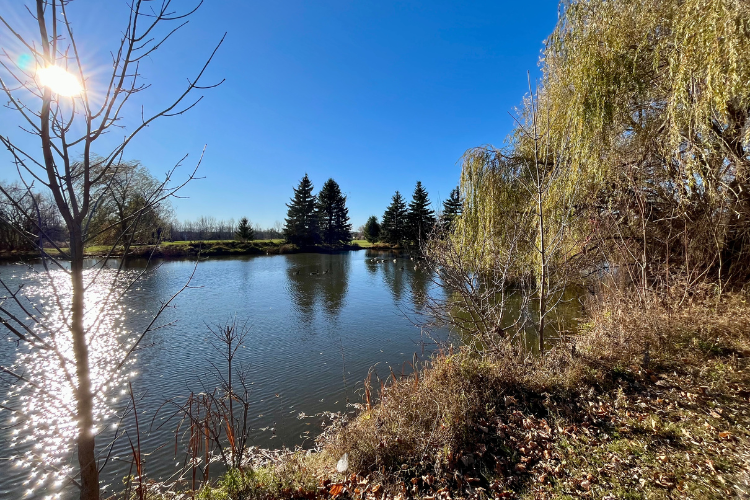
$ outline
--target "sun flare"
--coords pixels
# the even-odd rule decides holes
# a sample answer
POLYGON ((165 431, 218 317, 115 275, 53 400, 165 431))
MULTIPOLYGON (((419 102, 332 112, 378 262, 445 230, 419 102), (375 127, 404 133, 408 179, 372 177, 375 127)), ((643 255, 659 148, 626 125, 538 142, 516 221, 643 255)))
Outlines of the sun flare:
POLYGON ((81 86, 75 76, 58 66, 48 66, 37 70, 37 74, 43 86, 46 86, 59 95, 66 96, 74 96, 81 92, 81 86))

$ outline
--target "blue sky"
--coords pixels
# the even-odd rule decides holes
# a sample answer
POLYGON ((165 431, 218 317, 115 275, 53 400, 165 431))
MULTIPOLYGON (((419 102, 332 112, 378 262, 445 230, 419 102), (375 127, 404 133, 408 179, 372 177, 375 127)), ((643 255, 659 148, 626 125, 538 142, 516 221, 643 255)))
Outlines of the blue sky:
MULTIPOLYGON (((371 213, 380 216, 397 189, 409 199, 417 179, 422 181, 436 207, 459 181, 459 158, 467 148, 488 143, 500 145, 513 127, 509 113, 527 90, 527 70, 535 77, 543 41, 557 21, 557 1, 350 1, 336 0, 223 1, 207 0, 189 24, 143 65, 142 70, 153 86, 131 110, 131 118, 139 117, 141 103, 148 111, 178 92, 227 31, 227 35, 206 76, 206 83, 227 79, 221 87, 205 92, 205 99, 186 115, 162 120, 147 131, 126 151, 126 157, 140 160, 158 177, 187 153, 185 173, 207 144, 200 174, 206 178, 192 182, 172 204, 179 220, 206 215, 224 218, 247 216, 264 227, 284 219, 292 188, 307 171, 317 189, 332 176, 347 196, 353 225, 360 226, 371 213)), ((125 1, 76 0, 70 9, 84 57, 89 59, 94 81, 103 81, 108 55, 125 20, 125 1)), ((17 0, 0 0, 0 10, 32 30, 17 0)), ((0 155, 0 177, 7 180, 15 177, 7 156, 0 155)), ((2 133, 18 136, 6 111, 0 111, 2 133)))

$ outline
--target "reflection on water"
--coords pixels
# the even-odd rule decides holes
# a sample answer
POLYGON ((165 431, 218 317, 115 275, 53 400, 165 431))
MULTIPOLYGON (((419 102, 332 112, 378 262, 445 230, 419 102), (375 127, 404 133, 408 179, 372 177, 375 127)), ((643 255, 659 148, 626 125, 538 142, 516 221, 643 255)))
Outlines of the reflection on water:
MULTIPOLYGON (((395 372, 416 353, 427 355, 419 329, 403 315, 421 307, 423 295, 430 290, 429 277, 405 256, 384 252, 359 251, 336 254, 309 254, 211 259, 198 264, 193 284, 199 288, 187 290, 164 315, 163 322, 173 325, 150 334, 124 374, 112 374, 113 360, 121 358, 132 333, 141 331, 156 309, 186 283, 195 265, 188 261, 170 261, 148 271, 122 301, 104 299, 114 274, 104 274, 89 290, 86 318, 93 362, 92 371, 97 389, 98 452, 102 464, 117 424, 129 398, 122 398, 123 383, 132 381, 142 425, 140 439, 146 457, 146 475, 157 480, 171 477, 184 457, 174 453, 174 428, 157 409, 169 398, 185 398, 191 390, 202 391, 218 355, 209 347, 207 325, 221 324, 235 316, 251 330, 236 362, 246 366, 251 389, 251 445, 264 447, 309 446, 320 429, 321 418, 297 418, 302 413, 311 417, 324 411, 347 411, 347 403, 361 400, 362 382, 372 366, 386 375, 391 365, 395 372)), ((54 470, 74 472, 73 440, 76 429, 70 411, 75 380, 69 338, 65 335, 69 297, 62 274, 49 279, 20 266, 1 265, 0 278, 15 283, 32 281, 24 293, 39 304, 48 324, 56 326, 46 333, 59 349, 40 354, 18 350, 14 341, 0 344, 0 363, 46 383, 47 391, 26 384, 0 388, 0 403, 23 411, 29 418, 12 421, 13 428, 0 430, 0 498, 19 498, 31 487, 39 497, 60 491, 51 482, 64 476, 54 470), (53 284, 63 293, 60 305, 50 299, 53 284)), ((127 438, 116 441, 103 475, 109 494, 117 490, 129 469, 131 451, 127 438)), ((132 415, 121 422, 121 431, 135 436, 132 415)), ((128 277, 144 270, 145 262, 128 262, 128 277)), ((11 414, 0 410, 0 426, 9 422, 11 414)), ((75 498, 74 489, 64 489, 62 498, 75 498)))
POLYGON ((435 288, 432 279, 432 274, 424 269, 420 270, 419 265, 406 255, 393 252, 374 253, 365 260, 367 271, 374 276, 379 274, 390 291, 394 301, 398 303, 402 302, 407 294, 413 308, 418 311, 424 307, 426 296, 429 290, 435 288))
MULTIPOLYGON (((539 302, 537 297, 526 295, 523 290, 508 288, 505 292, 496 294, 491 305, 481 304, 488 309, 494 308, 500 324, 505 331, 505 338, 510 340, 527 352, 538 354, 539 350, 538 333, 539 302)), ((544 341, 545 349, 552 348, 565 336, 575 332, 584 314, 581 300, 585 293, 583 289, 577 286, 569 286, 563 290, 550 295, 548 303, 550 305, 545 316, 544 341)), ((478 319, 469 314, 460 294, 449 295, 445 294, 442 298, 442 303, 448 307, 458 326, 454 326, 454 334, 465 344, 469 344, 479 349, 484 349, 489 347, 481 343, 473 333, 481 327, 478 319)))
POLYGON ((302 322, 313 323, 316 307, 319 303, 330 320, 334 319, 339 313, 344 304, 347 291, 350 260, 342 258, 337 254, 311 254, 310 258, 300 262, 290 261, 288 269, 289 285, 290 294, 302 322))
MULTIPOLYGON (((48 272, 30 272, 4 279, 11 289, 22 282, 26 283, 17 303, 6 296, 2 305, 4 319, 18 318, 14 325, 39 339, 32 344, 20 342, 12 364, 4 357, 0 359, 0 366, 5 366, 4 379, 12 384, 2 405, 12 411, 9 416, 8 460, 29 477, 22 483, 28 496, 43 487, 56 492, 74 471, 70 457, 77 433, 75 392, 78 387, 70 327, 71 287, 69 275, 62 270, 48 272)), ((115 403, 124 386, 131 361, 120 370, 115 368, 130 347, 121 322, 123 306, 116 301, 112 292, 120 289, 128 274, 118 276, 113 270, 96 271, 90 270, 84 274, 84 284, 87 288, 84 319, 90 362, 90 373, 94 395, 94 421, 101 426, 111 425, 115 403)), ((93 433, 100 435, 102 428, 93 428, 93 433)))

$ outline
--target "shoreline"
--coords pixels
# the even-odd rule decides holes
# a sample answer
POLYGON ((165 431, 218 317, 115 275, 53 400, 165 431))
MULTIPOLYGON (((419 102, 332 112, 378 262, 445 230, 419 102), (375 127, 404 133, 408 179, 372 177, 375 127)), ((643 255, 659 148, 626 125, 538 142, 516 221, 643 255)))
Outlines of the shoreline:
MULTIPOLYGON (((283 242, 283 240, 258 240, 247 242, 243 242, 235 240, 215 240, 211 241, 189 241, 167 242, 156 245, 143 245, 131 246, 125 255, 122 247, 117 247, 111 254, 109 258, 139 258, 178 259, 205 257, 254 255, 278 255, 304 253, 332 253, 348 251, 356 251, 368 249, 377 250, 398 250, 402 247, 376 243, 372 244, 362 240, 354 240, 351 244, 331 246, 327 245, 299 246, 283 242)), ((12 251, 10 252, 0 252, 0 263, 40 259, 39 251, 12 251)), ((88 258, 100 258, 105 257, 109 254, 111 247, 107 246, 93 246, 86 249, 84 256, 88 258)), ((60 254, 54 249, 48 249, 50 256, 55 257, 60 254)))

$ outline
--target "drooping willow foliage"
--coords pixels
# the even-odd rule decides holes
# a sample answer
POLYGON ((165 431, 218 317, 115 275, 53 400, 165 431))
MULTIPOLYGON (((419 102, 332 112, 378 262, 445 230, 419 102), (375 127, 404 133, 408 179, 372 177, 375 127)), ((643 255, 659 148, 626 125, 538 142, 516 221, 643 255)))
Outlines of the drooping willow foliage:
POLYGON ((508 146, 501 151, 488 147, 469 150, 464 157, 461 188, 467 204, 450 240, 466 252, 482 252, 489 267, 512 244, 518 272, 539 273, 541 235, 556 245, 548 248, 549 279, 555 280, 555 271, 576 262, 579 276, 591 268, 625 269, 632 282, 644 290, 709 280, 722 286, 745 284, 750 276, 750 157, 747 151, 750 130, 750 3, 740 0, 577 0, 563 3, 559 24, 547 41, 542 60, 543 77, 538 90, 524 101, 508 146), (532 191, 542 183, 541 204, 532 191), (519 224, 525 237, 517 240, 519 224))

